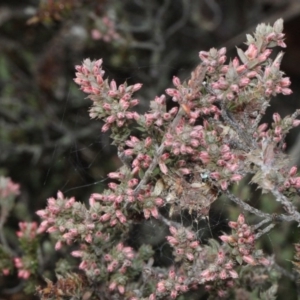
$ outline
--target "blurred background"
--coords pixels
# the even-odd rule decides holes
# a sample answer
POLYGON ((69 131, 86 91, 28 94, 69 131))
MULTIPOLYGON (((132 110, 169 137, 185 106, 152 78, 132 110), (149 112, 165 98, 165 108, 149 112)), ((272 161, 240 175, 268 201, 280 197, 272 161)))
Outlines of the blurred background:
MULTIPOLYGON (((133 0, 51 0, 0 1, 0 175, 8 176, 21 185, 21 193, 11 217, 6 224, 11 231, 15 231, 19 220, 31 221, 38 220, 35 211, 44 207, 47 199, 60 190, 67 196, 75 196, 77 200, 86 201, 92 192, 101 192, 107 181, 106 174, 120 166, 115 147, 110 146, 109 134, 101 134, 101 122, 89 119, 88 112, 90 102, 73 81, 75 71, 74 66, 80 64, 84 58, 96 59, 103 58, 106 75, 120 83, 143 83, 143 87, 136 96, 140 99, 139 112, 146 111, 151 100, 172 85, 172 75, 178 76, 184 81, 199 62, 198 51, 226 46, 228 57, 234 58, 236 45, 244 49, 245 34, 253 32, 257 24, 264 22, 273 24, 279 17, 284 19, 287 49, 283 60, 282 69, 291 79, 294 93, 289 97, 274 99, 264 121, 268 121, 273 111, 278 111, 282 117, 300 107, 300 2, 296 0, 155 0, 151 1, 133 0)), ((278 253, 280 261, 290 267, 294 249, 285 245, 288 238, 291 243, 298 242, 299 231, 289 225, 268 237, 265 246, 267 251, 278 253)), ((295 162, 299 163, 300 146, 295 129, 287 138, 288 149, 295 162)), ((289 291, 289 299, 297 299, 297 292, 291 283, 280 287, 280 300, 289 291)), ((258 193, 252 193, 251 200, 253 205, 272 212, 277 209, 266 202, 258 202, 258 193)), ((32 299, 21 292, 2 295, 2 299, 32 299)), ((217 207, 213 213, 221 224, 223 218, 217 207)), ((9 288, 6 281, 0 280, 0 288, 9 288)), ((237 191, 242 195, 247 187, 237 191)), ((225 215, 229 216, 231 212, 229 208, 225 215)))

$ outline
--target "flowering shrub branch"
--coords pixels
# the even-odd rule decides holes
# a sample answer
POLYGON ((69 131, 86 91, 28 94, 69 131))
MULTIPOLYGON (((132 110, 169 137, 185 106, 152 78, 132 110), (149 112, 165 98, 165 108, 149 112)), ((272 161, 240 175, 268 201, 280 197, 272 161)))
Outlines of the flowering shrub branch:
MULTIPOLYGON (((263 192, 272 194, 287 212, 275 218, 300 223, 300 215, 288 196, 300 187, 296 167, 290 168, 285 149, 284 139, 289 130, 300 124, 297 110, 293 115, 282 118, 278 113, 274 113, 272 126, 260 122, 273 95, 280 94, 288 95, 292 92, 289 88, 290 82, 280 69, 283 53, 279 53, 273 62, 270 58, 274 46, 285 47, 282 20, 277 20, 273 26, 263 24, 258 26, 253 36, 247 35, 248 50, 237 49, 238 56, 226 65, 226 48, 199 52, 201 63, 192 74, 190 80, 182 83, 178 77, 173 78, 174 88, 167 89, 166 93, 178 106, 166 111, 166 95, 157 96, 151 103, 149 111, 142 116, 132 109, 139 103, 132 95, 143 86, 139 83, 129 86, 125 83, 118 86, 114 80, 104 79, 102 60, 94 61, 87 59, 77 68, 75 81, 92 101, 90 117, 103 120, 102 132, 110 129, 113 144, 117 146, 120 159, 124 164, 119 170, 107 175, 114 180, 102 194, 91 194, 89 208, 73 199, 67 199, 59 191, 57 199, 50 198, 46 209, 38 212, 43 221, 38 232, 46 231, 57 235, 56 247, 57 251, 64 244, 78 243, 80 249, 70 253, 81 261, 79 266, 89 281, 100 283, 108 299, 114 295, 122 295, 123 299, 161 299, 166 297, 172 299, 202 285, 212 297, 227 298, 242 282, 238 275, 246 266, 261 267, 260 272, 268 273, 268 268, 274 267, 274 261, 255 248, 255 240, 274 227, 273 216, 252 207, 231 193, 228 186, 239 182, 248 174, 252 174, 252 180, 263 192), (211 241, 209 245, 200 245, 194 232, 173 220, 173 215, 186 211, 195 213, 200 217, 207 217, 211 204, 223 193, 243 209, 265 219, 259 226, 250 226, 245 223, 244 215, 240 215, 237 221, 228 223, 234 233, 221 235, 222 246, 216 241, 211 241), (139 219, 148 219, 152 217, 162 221, 169 226, 170 234, 165 238, 173 249, 175 265, 165 271, 151 267, 152 248, 136 249, 124 245, 131 226, 139 219), (170 207, 168 216, 162 213, 161 207, 170 207), (141 132, 137 137, 131 133, 134 127, 141 132), (267 223, 272 223, 259 232, 254 232, 267 223), (141 275, 140 280, 133 281, 137 274, 141 275)), ((268 293, 276 293, 275 285, 268 293)))
MULTIPOLYGON (((199 52, 201 62, 192 73, 188 82, 181 82, 179 78, 173 77, 173 88, 166 89, 166 93, 177 105, 168 111, 166 107, 166 95, 157 96, 150 104, 150 111, 141 115, 133 109, 140 103, 133 95, 143 86, 139 83, 132 85, 118 84, 113 80, 105 79, 101 59, 96 61, 84 60, 82 65, 76 67, 76 82, 92 102, 90 117, 103 121, 102 132, 111 131, 112 144, 118 147, 118 154, 123 166, 118 170, 107 175, 112 180, 102 193, 95 193, 90 196, 88 207, 74 198, 67 198, 59 191, 56 198, 50 198, 46 208, 37 212, 42 221, 38 228, 33 224, 20 224, 19 238, 29 240, 44 232, 50 233, 56 240, 55 248, 57 252, 67 246, 72 248, 71 255, 78 260, 78 268, 83 273, 69 273, 65 276, 59 275, 56 285, 47 279, 47 288, 38 287, 38 292, 42 299, 54 299, 75 296, 82 299, 88 296, 98 299, 126 299, 135 300, 174 299, 191 291, 201 289, 209 294, 211 299, 233 299, 239 290, 249 293, 248 287, 255 284, 261 295, 275 298, 277 287, 275 279, 267 275, 277 267, 273 259, 254 247, 256 240, 276 226, 276 221, 293 221, 300 224, 300 213, 290 199, 300 189, 300 177, 295 166, 291 167, 285 149, 285 136, 293 128, 300 125, 299 111, 283 118, 277 113, 273 113, 273 122, 269 125, 261 122, 272 97, 278 94, 288 95, 292 93, 289 80, 279 68, 284 53, 280 52, 273 61, 270 57, 274 46, 284 47, 283 20, 279 19, 273 26, 262 24, 257 27, 254 35, 247 35, 247 51, 237 48, 237 56, 226 65, 226 48, 199 52), (248 225, 242 212, 236 221, 230 221, 231 234, 224 233, 219 237, 220 241, 212 240, 206 245, 200 243, 194 230, 176 221, 176 216, 185 212, 204 218, 208 216, 211 205, 221 195, 226 195, 229 200, 237 204, 241 210, 249 212, 264 220, 252 225, 248 225), (151 218, 157 219, 170 229, 166 239, 173 252, 174 264, 165 268, 155 266, 154 252, 149 244, 134 248, 127 241, 133 226, 151 218), (265 213, 244 202, 230 191, 231 186, 238 183, 250 173, 252 182, 264 193, 272 195, 282 206, 284 213, 276 215, 265 213), (264 282, 247 282, 255 273, 265 277, 264 282)), ((19 271, 19 277, 26 278, 35 272, 33 267, 29 269, 24 258, 15 258, 15 265, 19 271)))

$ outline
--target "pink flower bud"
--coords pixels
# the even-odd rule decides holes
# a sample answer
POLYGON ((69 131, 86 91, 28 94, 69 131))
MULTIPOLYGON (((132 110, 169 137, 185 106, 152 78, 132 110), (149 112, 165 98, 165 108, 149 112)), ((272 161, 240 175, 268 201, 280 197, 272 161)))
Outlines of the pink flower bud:
POLYGON ((56 226, 52 226, 48 228, 47 232, 52 233, 58 231, 58 228, 56 226))
POLYGON ((119 196, 116 196, 114 201, 116 202, 114 203, 121 203, 123 200, 123 196, 122 195, 118 195, 119 196))
POLYGON ((239 225, 243 225, 245 222, 245 218, 243 214, 240 214, 237 220, 237 222, 239 225))
POLYGON ((55 245, 55 250, 57 251, 61 249, 62 247, 62 241, 57 241, 55 245))
POLYGON ((156 198, 155 200, 155 204, 160 207, 164 204, 164 200, 161 198, 156 198))
POLYGON ((96 82, 100 85, 103 83, 103 79, 101 75, 97 75, 96 78, 96 82))
POLYGON ((158 281, 156 288, 159 293, 164 293, 166 291, 165 282, 166 281, 160 281, 159 283, 158 281))
POLYGON ((258 56, 258 61, 261 63, 267 60, 267 59, 270 55, 272 52, 272 50, 270 49, 266 49, 263 53, 258 56))
POLYGON ((121 84, 118 89, 118 90, 121 94, 125 93, 126 89, 125 91, 125 87, 124 84, 121 84))
POLYGON ((179 86, 181 85, 180 79, 178 77, 174 76, 173 77, 173 82, 174 86, 178 87, 179 86))
POLYGON ((152 216, 157 219, 159 216, 158 211, 156 206, 155 206, 151 208, 150 211, 152 216))
POLYGON ((296 127, 300 125, 300 120, 293 120, 292 125, 294 126, 292 127, 296 127))
POLYGON ((222 155, 222 159, 226 161, 232 159, 232 155, 233 156, 230 152, 226 152, 222 155))
POLYGON ((116 289, 117 285, 118 284, 114 281, 112 282, 111 282, 109 286, 109 290, 112 291, 116 289))
POLYGON ((286 78, 282 78, 279 82, 280 86, 282 87, 286 87, 290 86, 291 82, 289 78, 290 77, 284 77, 286 78))
POLYGON ((208 56, 209 58, 209 53, 205 51, 200 51, 199 54, 200 59, 204 62, 207 61, 208 56))
POLYGON ((174 226, 170 226, 169 229, 170 233, 174 236, 177 235, 177 230, 174 226))
POLYGON ((255 71, 251 71, 249 72, 245 75, 249 78, 253 78, 257 76, 259 74, 255 71))
POLYGON ((169 270, 169 274, 168 274, 170 279, 175 279, 176 275, 174 268, 172 268, 169 270))
POLYGON ((225 271, 224 269, 220 271, 219 276, 220 279, 225 280, 227 277, 226 269, 225 271))
POLYGON ((107 95, 113 98, 119 95, 118 94, 116 91, 111 90, 109 91, 108 91, 107 95))
POLYGON ((278 113, 274 113, 273 115, 273 119, 275 123, 276 124, 280 123, 281 119, 280 115, 278 113))
POLYGON ((252 265, 253 265, 253 266, 257 264, 254 258, 250 255, 244 255, 242 258, 247 264, 252 265))
POLYGON ((170 89, 166 89, 166 92, 169 96, 174 97, 177 93, 178 91, 176 89, 168 88, 170 89))
POLYGON ((291 176, 292 176, 296 175, 297 171, 297 168, 298 167, 294 166, 290 169, 289 174, 291 176))
POLYGON ((194 255, 191 253, 187 253, 185 254, 187 258, 189 261, 193 261, 194 259, 194 255))
POLYGON ((140 88, 141 90, 142 84, 140 83, 136 83, 138 84, 134 84, 132 90, 132 92, 135 92, 139 90, 140 88))
POLYGON ((234 270, 229 270, 228 272, 231 278, 235 279, 238 278, 238 273, 234 270))
POLYGON ((152 142, 152 141, 151 137, 147 137, 145 140, 145 147, 148 148, 151 146, 152 142))
POLYGON ((89 244, 91 244, 93 242, 93 238, 91 234, 90 233, 84 237, 84 240, 89 244))
POLYGON ((191 248, 196 249, 199 245, 199 241, 194 241, 190 243, 189 246, 191 248))
POLYGON ((288 95, 292 94, 292 90, 288 88, 282 88, 281 93, 284 95, 288 95))
POLYGON ((224 180, 225 181, 222 181, 220 185, 221 185, 221 189, 223 190, 227 190, 228 186, 228 182, 224 180))
POLYGON ((124 178, 124 175, 122 173, 118 172, 111 172, 110 174, 109 172, 107 176, 112 179, 120 179, 124 178))
POLYGON ((243 176, 239 174, 235 174, 229 179, 234 182, 239 182, 243 177, 243 176))
POLYGON ((6 276, 9 275, 10 271, 10 270, 6 268, 7 269, 2 269, 2 274, 6 276))
POLYGON ((221 56, 225 55, 227 50, 226 47, 222 47, 222 48, 218 50, 218 55, 221 56))
POLYGON ((117 217, 121 223, 126 223, 126 218, 120 210, 116 210, 115 214, 116 214, 117 217))
POLYGON ((111 218, 111 214, 107 213, 106 213, 100 217, 100 221, 102 222, 106 222, 107 221, 111 218))
POLYGON ((248 48, 245 53, 246 56, 251 60, 252 60, 257 57, 258 51, 258 50, 255 44, 250 44, 248 48))
POLYGON ((219 236, 219 237, 223 242, 232 244, 236 243, 236 241, 234 237, 232 236, 224 235, 223 235, 219 236))
POLYGON ((233 93, 230 92, 226 94, 226 98, 230 101, 233 101, 231 100, 235 99, 235 97, 233 93))
POLYGON ((259 263, 265 266, 269 266, 271 264, 270 260, 264 257, 258 259, 259 263))
POLYGON ((238 93, 239 92, 239 88, 237 84, 232 84, 230 87, 230 88, 233 92, 238 93))
POLYGON ((178 241, 175 237, 171 236, 166 236, 167 241, 172 245, 177 245, 178 243, 178 241))
POLYGON ((77 251, 72 251, 71 254, 73 257, 82 257, 84 253, 82 252, 84 251, 75 250, 77 251))
POLYGON ((240 74, 247 70, 247 66, 245 65, 241 65, 237 67, 236 70, 238 74, 240 74))
POLYGON ((138 99, 134 99, 130 101, 130 107, 133 107, 139 104, 139 100, 138 99))
POLYGON ((39 217, 44 218, 48 215, 47 214, 46 210, 40 210, 36 211, 36 213, 39 217))
POLYGON ((244 241, 248 244, 254 244, 252 243, 256 240, 255 239, 254 235, 251 235, 244 241))
POLYGON ((220 179, 220 175, 219 172, 212 172, 211 174, 210 172, 210 177, 215 180, 219 180, 220 179))
POLYGON ((108 187, 113 190, 116 190, 118 186, 119 185, 113 182, 109 182, 111 183, 108 183, 108 187))
POLYGON ((228 226, 233 229, 237 229, 238 227, 238 223, 233 221, 229 221, 228 226))
POLYGON ((163 174, 167 174, 168 173, 168 169, 165 163, 161 162, 159 162, 159 167, 161 171, 163 174))
POLYGON ((201 151, 199 155, 200 158, 203 163, 205 164, 209 163, 210 159, 210 157, 208 153, 209 152, 203 151, 201 151))
POLYGON ((282 132, 282 128, 278 126, 276 126, 274 131, 275 135, 279 136, 279 134, 280 136, 282 132))
POLYGON ((261 124, 258 128, 258 132, 262 132, 266 130, 268 128, 268 124, 266 123, 261 124))
POLYGON ((125 292, 125 287, 122 285, 118 285, 118 290, 120 294, 124 294, 125 292))
POLYGON ((242 77, 239 82, 239 86, 241 87, 245 87, 246 86, 250 83, 250 79, 246 77, 242 77))

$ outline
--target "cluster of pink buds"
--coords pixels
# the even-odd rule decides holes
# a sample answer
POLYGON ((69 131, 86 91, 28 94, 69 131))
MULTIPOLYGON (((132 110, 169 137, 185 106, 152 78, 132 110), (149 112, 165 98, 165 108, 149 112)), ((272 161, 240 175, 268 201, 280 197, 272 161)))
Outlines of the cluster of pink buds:
POLYGON ((222 248, 219 248, 214 262, 209 264, 200 274, 199 278, 199 282, 207 284, 204 287, 209 290, 216 281, 225 282, 228 287, 233 285, 233 279, 238 278, 238 274, 235 270, 235 264, 232 260, 225 252, 222 248))
POLYGON ((18 276, 19 278, 28 279, 30 277, 31 273, 29 269, 29 268, 26 267, 26 262, 24 262, 22 258, 16 257, 14 260, 15 267, 18 269, 18 276))
POLYGON ((240 214, 236 222, 230 221, 228 225, 233 229, 233 233, 230 235, 223 235, 219 238, 224 242, 230 245, 232 248, 231 254, 235 257, 236 261, 240 264, 245 263, 253 266, 256 265, 263 265, 267 266, 270 264, 269 260, 263 257, 261 251, 255 251, 255 235, 252 230, 251 226, 247 225, 245 222, 245 218, 243 214, 240 214))
POLYGON ((134 155, 136 156, 132 162, 132 172, 130 173, 134 174, 138 173, 141 169, 145 169, 148 168, 152 160, 151 156, 148 153, 151 148, 152 144, 152 138, 148 137, 141 141, 136 137, 131 135, 129 139, 125 141, 126 146, 130 147, 124 151, 124 155, 130 157, 134 155))
POLYGON ((264 49, 267 47, 272 47, 279 46, 285 49, 286 45, 284 42, 284 34, 282 33, 283 29, 283 21, 282 19, 278 19, 274 24, 273 26, 269 25, 263 24, 258 25, 255 32, 253 38, 251 35, 247 35, 247 44, 251 44, 256 40, 254 39, 259 39, 263 41, 261 48, 264 49))
POLYGON ((167 236, 166 238, 170 244, 174 249, 173 253, 175 256, 175 261, 186 261, 184 260, 192 261, 194 260, 196 253, 200 251, 201 249, 199 242, 196 238, 194 233, 183 227, 177 229, 173 226, 169 227, 169 228, 171 235, 172 236, 167 236))
POLYGON ((134 251, 131 247, 126 247, 120 242, 111 252, 110 254, 107 254, 103 257, 107 264, 107 271, 110 273, 115 273, 111 278, 109 286, 109 290, 112 291, 117 290, 120 294, 124 294, 125 290, 126 281, 126 274, 127 270, 132 264, 132 262, 136 255, 134 251))
MULTIPOLYGON (((60 236, 60 237, 55 246, 56 250, 61 249, 63 242, 70 245, 77 240, 82 240, 89 244, 91 244, 101 230, 102 226, 100 222, 95 223, 92 213, 88 213, 88 211, 84 205, 78 202, 76 202, 74 197, 69 199, 64 197, 65 196, 60 192, 57 193, 57 199, 53 198, 48 198, 48 205, 46 209, 35 212, 41 217, 42 221, 38 229, 38 234, 46 231, 49 233, 54 233, 60 236)), ((98 221, 101 216, 97 216, 98 221)), ((101 237, 105 240, 105 235, 101 237)))
POLYGON ((294 175, 297 175, 297 170, 298 170, 296 166, 292 166, 289 172, 289 178, 285 181, 284 186, 285 188, 289 188, 292 187, 298 190, 299 188, 300 190, 300 177, 294 175))
POLYGON ((152 195, 152 194, 149 189, 145 189, 147 190, 142 190, 140 194, 137 197, 137 204, 139 209, 143 211, 145 219, 150 219, 148 218, 153 217, 157 219, 159 215, 158 212, 158 207, 164 206, 165 202, 162 198, 155 196, 157 195, 152 195))
POLYGON ((119 39, 120 37, 115 28, 115 24, 113 20, 107 16, 105 16, 101 18, 97 18, 95 21, 95 28, 91 31, 91 35, 94 40, 102 40, 105 42, 110 42, 119 39))
POLYGON ((38 233, 37 231, 38 225, 36 222, 29 223, 27 222, 20 222, 19 224, 20 230, 16 233, 19 238, 25 239, 29 241, 31 241, 35 239, 38 233))
POLYGON ((101 90, 99 88, 100 85, 102 87, 104 83, 103 76, 105 72, 102 69, 102 59, 96 60, 98 61, 93 62, 88 59, 87 59, 85 60, 84 60, 83 64, 75 67, 77 71, 76 76, 74 80, 77 84, 81 86, 81 90, 86 93, 95 95, 100 94, 101 90))
POLYGON ((0 199, 3 198, 5 198, 12 195, 15 196, 19 194, 20 193, 19 188, 19 184, 14 183, 10 178, 5 178, 7 177, 0 176, 0 199))
POLYGON ((278 55, 277 59, 273 62, 271 66, 267 66, 265 69, 263 77, 265 91, 265 95, 269 97, 271 95, 275 96, 277 94, 289 95, 293 92, 292 91, 289 87, 291 83, 288 77, 282 77, 283 72, 280 71, 280 62, 283 54, 279 55, 278 55))
POLYGON ((171 299, 176 299, 178 295, 179 295, 188 291, 189 289, 186 283, 188 279, 184 277, 186 276, 177 276, 175 270, 171 268, 168 275, 168 279, 159 281, 157 284, 156 289, 156 293, 151 295, 150 295, 149 299, 153 299, 154 300, 156 296, 160 297, 159 299, 163 296, 169 295, 171 299))
POLYGON ((135 106, 140 102, 136 99, 132 99, 132 94, 140 89, 143 86, 140 84, 136 84, 132 86, 126 86, 126 84, 121 84, 118 88, 115 81, 113 79, 109 84, 107 80, 102 79, 105 72, 102 69, 102 59, 96 61, 92 61, 89 59, 85 59, 82 65, 76 66, 76 77, 74 80, 77 84, 81 86, 81 90, 86 93, 90 94, 89 98, 93 101, 93 105, 90 110, 90 118, 100 118, 105 120, 105 124, 102 128, 103 132, 107 131, 114 124, 118 127, 122 127, 127 120, 139 120, 139 114, 128 110, 135 106))
POLYGON ((209 51, 208 52, 204 51, 200 51, 199 53, 199 57, 208 68, 208 73, 210 74, 214 73, 217 69, 225 63, 226 59, 226 48, 224 47, 219 50, 213 48, 209 51))
POLYGON ((150 110, 149 112, 145 114, 145 125, 148 126, 154 124, 159 127, 166 125, 169 123, 170 119, 173 119, 176 114, 177 114, 178 110, 177 106, 173 108, 167 112, 166 109, 166 99, 165 95, 161 95, 160 97, 155 97, 154 101, 151 101, 150 106, 150 110))
POLYGON ((0 220, 1 224, 4 224, 10 212, 13 208, 15 201, 16 196, 20 193, 19 187, 20 189, 19 184, 14 183, 11 179, 6 177, 0 176, 0 207, 1 215, 0 220))

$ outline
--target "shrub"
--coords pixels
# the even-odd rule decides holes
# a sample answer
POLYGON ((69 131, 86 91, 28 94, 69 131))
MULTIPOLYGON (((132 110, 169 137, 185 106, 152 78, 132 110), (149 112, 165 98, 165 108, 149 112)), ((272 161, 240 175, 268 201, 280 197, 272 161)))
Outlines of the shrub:
MULTIPOLYGON (((47 279, 47 287, 37 287, 38 294, 43 299, 175 299, 181 295, 188 297, 194 290, 198 297, 208 294, 210 299, 247 299, 252 296, 261 299, 275 299, 280 271, 275 259, 256 247, 258 239, 275 227, 277 222, 300 222, 300 214, 291 200, 299 192, 300 182, 296 167, 291 165, 285 150, 285 137, 290 130, 300 124, 298 119, 299 111, 284 117, 274 112, 272 125, 261 122, 272 97, 278 94, 288 95, 292 93, 289 80, 279 68, 284 53, 279 52, 273 61, 270 56, 275 46, 285 47, 282 18, 272 26, 260 24, 253 35, 247 35, 247 51, 237 48, 237 56, 226 65, 226 48, 199 52, 201 62, 192 73, 188 82, 181 82, 179 78, 173 77, 173 87, 166 90, 166 95, 157 96, 150 104, 150 110, 143 115, 134 110, 139 101, 132 95, 143 86, 139 83, 132 85, 122 84, 118 86, 114 80, 105 79, 101 60, 92 61, 88 59, 78 66, 75 81, 92 102, 89 112, 91 118, 102 120, 102 132, 110 130, 112 142, 117 148, 122 167, 108 175, 111 181, 102 193, 95 193, 90 196, 88 206, 59 192, 56 198, 50 198, 46 208, 37 212, 42 221, 40 225, 21 223, 17 234, 22 244, 36 245, 36 237, 47 231, 55 240, 55 250, 69 249, 72 256, 78 259, 76 270, 70 261, 62 261, 56 270, 58 280, 54 283, 47 279), (201 243, 193 226, 179 221, 182 214, 191 214, 197 219, 207 218, 212 204, 220 201, 221 195, 238 205, 240 213, 237 219, 228 223, 231 232, 225 232, 216 239, 211 239, 206 243, 201 243), (160 230, 168 228, 165 240, 173 254, 172 264, 165 264, 158 260, 150 243, 138 245, 129 241, 134 228, 146 220, 157 220, 160 230), (234 188, 250 176, 251 183, 265 194, 272 196, 268 201, 277 201, 283 209, 282 213, 270 214, 252 206, 234 193, 234 188), (169 111, 166 106, 167 96, 171 97, 175 104, 169 111), (246 222, 245 216, 246 212, 255 216, 251 225, 246 222)), ((32 263, 34 254, 38 252, 37 246, 24 246, 29 256, 13 258, 20 277, 27 279, 38 274, 37 263, 32 263)), ((299 245, 296 245, 295 268, 299 265, 299 245)), ((4 274, 9 272, 12 266, 6 266, 4 274)))

